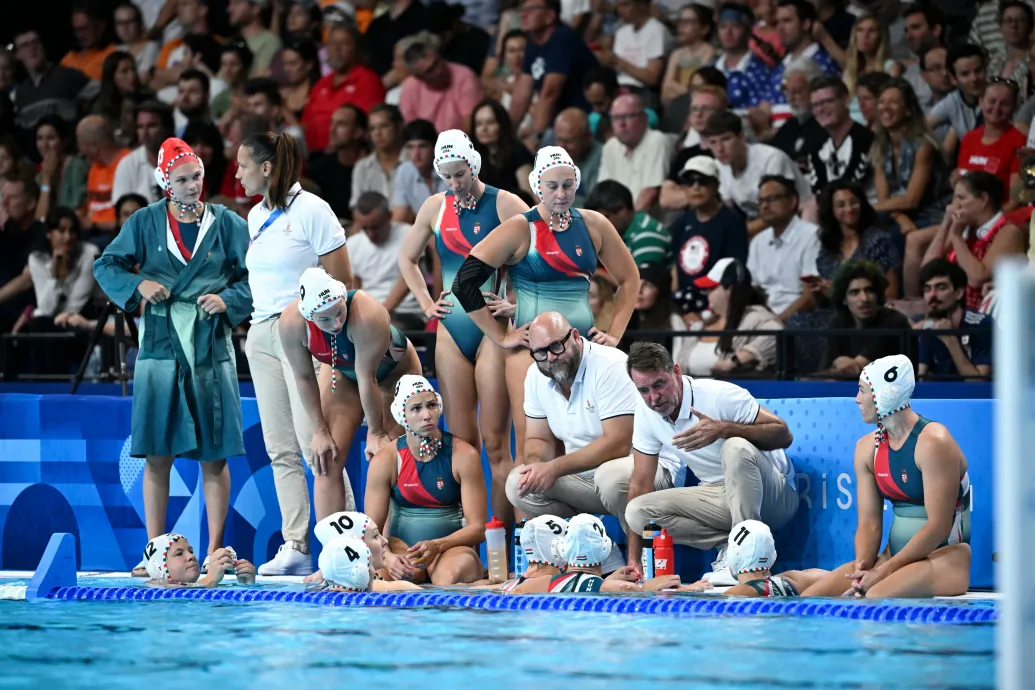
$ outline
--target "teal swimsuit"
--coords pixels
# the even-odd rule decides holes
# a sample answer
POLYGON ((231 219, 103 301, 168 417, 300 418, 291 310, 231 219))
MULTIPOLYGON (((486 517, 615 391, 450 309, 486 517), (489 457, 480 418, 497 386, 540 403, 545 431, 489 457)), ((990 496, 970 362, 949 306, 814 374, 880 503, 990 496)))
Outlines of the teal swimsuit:
MULTIPOLYGON (((892 555, 898 553, 927 522, 928 516, 924 502, 924 490, 923 476, 915 462, 916 443, 922 430, 931 421, 921 416, 914 426, 902 447, 897 450, 891 449, 886 439, 880 443, 876 451, 874 461, 874 474, 878 488, 883 497, 892 502, 894 517, 889 538, 889 546, 892 555)), ((961 476, 957 502, 954 510, 953 525, 948 537, 940 546, 961 542, 969 544, 970 530, 970 493, 969 472, 961 476)))
POLYGON ((398 479, 391 492, 391 509, 389 534, 411 546, 421 541, 444 538, 464 527, 460 485, 453 476, 452 465, 453 435, 443 431, 441 448, 435 457, 425 462, 417 462, 408 447, 405 434, 397 440, 398 459, 397 463, 398 479))
MULTIPOLYGON (((347 378, 356 381, 355 364, 355 346, 348 336, 348 316, 351 316, 351 306, 356 290, 349 290, 346 297, 346 308, 348 312, 345 325, 339 333, 333 334, 322 331, 311 321, 306 320, 308 341, 308 348, 314 358, 322 363, 332 365, 347 378)), ((376 372, 376 378, 379 383, 387 378, 406 354, 409 342, 405 335, 393 325, 390 325, 390 344, 376 372)))
MULTIPOLYGON (((473 248, 500 224, 497 208, 497 188, 486 185, 475 209, 462 209, 458 215, 453 203, 454 194, 447 191, 434 229, 436 250, 440 258, 443 285, 452 285, 457 272, 473 248)), ((473 364, 484 335, 463 308, 454 307, 451 312, 440 320, 462 353, 473 364)), ((501 295, 503 270, 499 269, 481 287, 481 291, 501 295)))
POLYGON ((522 214, 530 225, 531 239, 528 254, 517 263, 507 267, 507 274, 513 278, 517 299, 515 323, 520 327, 548 310, 563 313, 582 336, 586 336, 595 323, 589 303, 589 286, 598 264, 596 251, 584 220, 577 209, 571 209, 571 225, 563 232, 554 232, 534 208, 522 214))
POLYGON ((596 592, 600 592, 603 582, 603 578, 595 574, 579 571, 569 573, 564 573, 552 577, 548 588, 548 592, 553 593, 573 593, 596 592))

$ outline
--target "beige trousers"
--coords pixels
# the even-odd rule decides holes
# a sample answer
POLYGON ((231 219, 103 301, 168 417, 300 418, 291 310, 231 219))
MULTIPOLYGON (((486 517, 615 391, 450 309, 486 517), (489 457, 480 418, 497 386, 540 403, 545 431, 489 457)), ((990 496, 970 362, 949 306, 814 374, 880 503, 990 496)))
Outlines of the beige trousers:
MULTIPOLYGON (((566 519, 580 513, 609 514, 618 518, 624 531, 627 527, 625 517, 628 500, 629 482, 633 467, 633 456, 606 461, 597 468, 593 476, 569 475, 560 477, 552 488, 541 494, 518 495, 519 468, 515 468, 507 478, 506 493, 512 505, 529 517, 550 514, 566 519)), ((672 489, 672 480, 659 464, 655 482, 655 490, 672 489)))
MULTIPOLYGON (((282 538, 308 546, 310 503, 305 470, 303 466, 303 452, 308 453, 312 437, 312 424, 301 403, 291 366, 284 353, 279 334, 279 318, 272 318, 252 325, 248 333, 245 350, 255 390, 265 446, 273 469, 276 492, 282 515, 282 538)), ((355 503, 349 479, 344 475, 347 510, 354 510, 355 503)), ((320 364, 314 358, 314 369, 318 371, 320 364)))
POLYGON ((651 520, 668 531, 674 542, 702 549, 709 549, 724 545, 733 526, 747 519, 759 520, 775 531, 789 522, 795 514, 799 503, 798 492, 761 452, 752 443, 740 438, 732 438, 725 441, 721 454, 724 482, 684 488, 672 488, 639 496, 627 504, 626 518, 630 528, 640 533, 651 520))

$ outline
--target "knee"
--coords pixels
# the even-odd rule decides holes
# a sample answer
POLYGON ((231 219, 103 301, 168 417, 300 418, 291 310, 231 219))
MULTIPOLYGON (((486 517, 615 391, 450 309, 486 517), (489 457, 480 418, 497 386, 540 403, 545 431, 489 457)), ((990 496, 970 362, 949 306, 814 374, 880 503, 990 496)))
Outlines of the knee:
POLYGON ((724 441, 720 455, 721 463, 724 468, 734 469, 750 464, 755 463, 759 451, 754 445, 745 439, 737 437, 732 437, 724 441))
POLYGON ((642 533, 644 528, 651 518, 648 514, 646 501, 644 495, 631 500, 625 510, 625 520, 630 531, 636 533, 642 533))
POLYGON ((609 461, 597 468, 594 474, 594 486, 597 493, 605 503, 621 500, 628 495, 629 480, 631 471, 619 461, 609 461))
POLYGON ((171 470, 174 461, 174 457, 162 456, 150 456, 146 458, 146 465, 150 470, 155 471, 167 472, 171 470))
POLYGON ((506 481, 505 492, 508 500, 514 507, 519 507, 519 489, 520 467, 515 467, 509 474, 506 481))
POLYGON ((216 460, 214 461, 201 462, 201 466, 203 474, 211 476, 212 475, 220 475, 226 467, 226 460, 216 460))
POLYGON ((930 241, 921 233, 913 231, 905 236, 905 248, 908 253, 917 253, 925 251, 930 241))
POLYGON ((508 461, 507 445, 509 441, 509 437, 505 439, 503 435, 498 433, 488 433, 482 432, 482 439, 486 455, 494 473, 497 472, 497 466, 501 467, 509 464, 508 461))

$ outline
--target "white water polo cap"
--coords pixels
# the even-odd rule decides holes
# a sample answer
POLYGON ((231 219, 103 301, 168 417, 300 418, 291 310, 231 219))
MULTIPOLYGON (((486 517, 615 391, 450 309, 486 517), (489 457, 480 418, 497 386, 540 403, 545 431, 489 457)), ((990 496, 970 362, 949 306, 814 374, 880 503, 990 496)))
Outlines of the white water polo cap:
POLYGON ((776 552, 774 540, 771 530, 766 524, 755 520, 746 520, 734 526, 729 535, 726 556, 729 569, 734 578, 743 573, 771 570, 776 561, 776 552))
POLYGON ((347 292, 344 284, 330 276, 323 268, 311 267, 304 271, 299 281, 299 299, 298 308, 303 317, 308 321, 312 321, 316 313, 322 311, 346 296, 347 292))
POLYGON ((559 167, 571 168, 575 175, 575 191, 577 192, 581 182, 581 175, 580 170, 571 157, 564 148, 556 146, 548 146, 541 149, 537 152, 534 166, 528 177, 530 187, 541 201, 543 197, 541 182, 543 173, 552 168, 559 167))
POLYGON ((875 360, 863 368, 859 379, 869 384, 878 419, 877 441, 878 446, 886 436, 882 420, 893 414, 909 407, 915 384, 914 370, 910 359, 904 355, 893 355, 875 360))
POLYGON ((442 175, 441 166, 449 162, 462 161, 466 162, 475 178, 481 171, 481 156, 474 147, 472 142, 466 133, 457 129, 443 131, 437 138, 434 153, 434 166, 437 174, 442 175))
POLYGON ((175 533, 167 533, 158 536, 148 542, 144 550, 143 555, 149 577, 154 580, 165 581, 169 579, 169 570, 167 564, 168 553, 174 543, 179 540, 186 538, 182 535, 175 533))
POLYGON ((367 529, 373 522, 371 518, 363 513, 352 511, 341 511, 328 516, 318 522, 314 528, 314 533, 321 544, 325 546, 330 542, 338 537, 347 536, 363 540, 367 529))
POLYGON ((370 583, 370 572, 371 552, 363 541, 354 537, 344 536, 334 538, 324 546, 318 560, 318 564, 325 580, 330 587, 348 591, 361 592, 367 591, 370 583))
POLYGON ((591 567, 600 566, 610 553, 613 545, 605 530, 602 521, 594 515, 584 513, 574 516, 568 523, 568 529, 562 540, 562 553, 566 563, 570 567, 591 567))
POLYGON ((521 530, 520 543, 529 564, 550 564, 561 568, 566 562, 561 549, 564 537, 568 530, 568 521, 552 515, 541 515, 527 521, 521 530))

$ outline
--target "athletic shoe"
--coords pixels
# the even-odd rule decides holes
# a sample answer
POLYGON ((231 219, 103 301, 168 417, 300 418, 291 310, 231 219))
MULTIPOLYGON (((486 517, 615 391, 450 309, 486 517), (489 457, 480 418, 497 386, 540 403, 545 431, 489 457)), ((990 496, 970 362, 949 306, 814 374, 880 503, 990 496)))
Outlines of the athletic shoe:
POLYGON ((310 555, 302 552, 302 545, 297 542, 289 541, 280 546, 275 557, 258 568, 257 573, 262 576, 305 576, 313 573, 312 561, 310 555))
POLYGON ((147 560, 141 560, 141 561, 131 572, 132 577, 149 577, 147 570, 147 560))
POLYGON ((731 575, 726 559, 727 549, 724 544, 718 551, 717 560, 712 563, 713 572, 705 573, 702 579, 706 581, 714 587, 731 586, 738 584, 738 581, 731 575))

